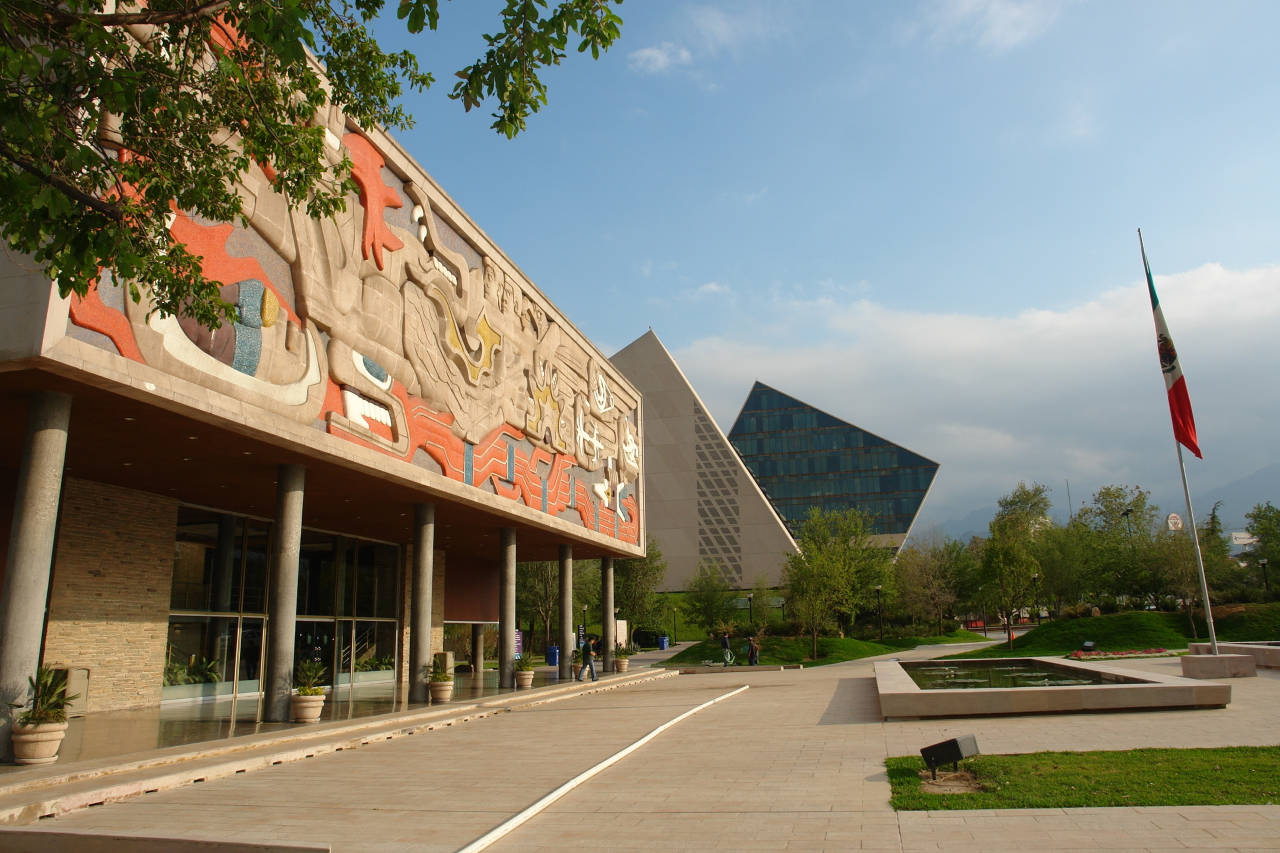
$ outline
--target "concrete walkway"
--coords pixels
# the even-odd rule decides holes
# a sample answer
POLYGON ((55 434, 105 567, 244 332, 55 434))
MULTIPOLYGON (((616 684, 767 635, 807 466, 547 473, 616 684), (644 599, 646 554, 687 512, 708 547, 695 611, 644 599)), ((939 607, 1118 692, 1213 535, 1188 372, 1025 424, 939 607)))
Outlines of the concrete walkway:
MULTIPOLYGON (((1280 850, 1280 806, 920 812, 893 812, 882 760, 957 734, 974 733, 985 753, 1279 743, 1280 672, 1233 681, 1233 702, 1227 709, 898 722, 880 721, 869 660, 813 669, 683 675, 521 707, 427 732, 144 796, 39 822, 36 831, 81 831, 243 841, 314 842, 337 851, 457 851, 558 786, 691 708, 748 683, 749 689, 691 716, 568 794, 488 849, 495 851, 628 850, 1050 850, 1280 850)), ((1121 663, 1124 667, 1177 673, 1175 658, 1121 663)), ((895 656, 914 659, 955 650, 935 647, 895 656)))

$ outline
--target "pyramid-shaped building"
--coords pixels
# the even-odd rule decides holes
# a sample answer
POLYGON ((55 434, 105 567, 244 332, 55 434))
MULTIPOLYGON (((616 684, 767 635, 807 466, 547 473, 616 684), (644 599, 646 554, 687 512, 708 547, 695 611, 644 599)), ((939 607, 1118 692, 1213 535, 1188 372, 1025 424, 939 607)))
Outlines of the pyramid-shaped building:
POLYGON ((786 525, 723 434, 668 351, 651 330, 612 357, 610 362, 642 392, 642 450, 645 461, 644 496, 648 535, 657 541, 669 566, 662 590, 684 590, 702 562, 717 566, 730 586, 739 589, 750 588, 763 579, 768 586, 780 585, 786 556, 798 551, 786 525))
POLYGON ((797 532, 813 506, 829 510, 855 508, 872 520, 873 529, 881 545, 899 548, 908 535, 939 467, 938 463, 756 381, 729 434, 729 441, 793 533, 797 532))

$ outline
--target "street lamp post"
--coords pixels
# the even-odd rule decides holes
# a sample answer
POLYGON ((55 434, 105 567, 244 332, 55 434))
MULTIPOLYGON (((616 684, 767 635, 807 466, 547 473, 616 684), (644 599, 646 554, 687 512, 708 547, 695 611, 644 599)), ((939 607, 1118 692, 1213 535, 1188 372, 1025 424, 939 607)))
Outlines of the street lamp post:
POLYGON ((877 594, 877 605, 879 628, 879 639, 883 641, 883 620, 882 597, 882 585, 876 585, 875 590, 877 594))
POLYGON ((1033 572, 1032 576, 1033 584, 1033 606, 1036 616, 1037 626, 1041 625, 1040 616, 1040 609, 1038 603, 1038 593, 1039 575, 1037 572, 1033 572))
POLYGON ((1269 581, 1267 571, 1269 560, 1267 557, 1263 557, 1258 560, 1259 567, 1261 568, 1264 585, 1264 589, 1268 596, 1270 595, 1269 581))
POLYGON ((747 597, 749 608, 749 621, 754 627, 753 604, 753 593, 748 593, 747 597))

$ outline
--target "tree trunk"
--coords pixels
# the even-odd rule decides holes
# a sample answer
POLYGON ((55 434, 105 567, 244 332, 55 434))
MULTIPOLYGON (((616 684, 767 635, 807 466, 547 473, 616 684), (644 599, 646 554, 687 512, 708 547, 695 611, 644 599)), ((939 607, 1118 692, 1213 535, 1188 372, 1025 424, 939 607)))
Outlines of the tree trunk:
POLYGON ((812 633, 812 648, 811 659, 816 660, 818 656, 818 632, 815 628, 812 633))

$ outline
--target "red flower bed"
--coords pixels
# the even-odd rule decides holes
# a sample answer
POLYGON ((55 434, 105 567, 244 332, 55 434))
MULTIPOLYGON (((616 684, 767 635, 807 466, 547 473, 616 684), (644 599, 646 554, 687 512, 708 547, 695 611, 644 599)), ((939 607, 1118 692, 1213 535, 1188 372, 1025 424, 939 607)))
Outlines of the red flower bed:
POLYGON ((1076 660, 1089 659, 1099 659, 1148 656, 1166 654, 1167 650, 1163 648, 1150 648, 1141 650, 1107 651, 1086 651, 1078 650, 1070 653, 1069 657, 1076 660))

